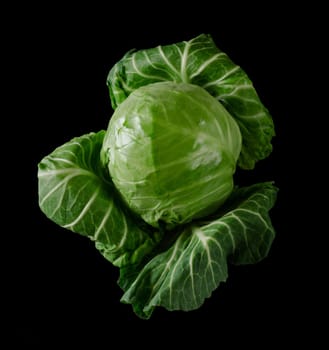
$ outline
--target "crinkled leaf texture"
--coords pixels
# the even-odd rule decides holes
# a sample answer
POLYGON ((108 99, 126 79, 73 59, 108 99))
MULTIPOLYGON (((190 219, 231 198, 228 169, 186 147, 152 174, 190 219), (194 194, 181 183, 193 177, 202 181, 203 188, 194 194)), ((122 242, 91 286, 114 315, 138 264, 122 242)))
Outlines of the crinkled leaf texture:
POLYGON ((131 303, 135 312, 139 317, 148 319, 157 305, 170 310, 183 310, 187 311, 199 308, 210 295, 228 276, 227 265, 228 260, 234 264, 250 264, 258 262, 268 255, 275 233, 269 215, 269 211, 275 203, 278 189, 270 182, 265 182, 242 188, 236 189, 223 208, 205 221, 198 221, 182 228, 180 232, 176 232, 176 239, 168 248, 157 254, 144 265, 127 266, 122 268, 119 283, 125 291, 121 301, 125 303, 131 303))
POLYGON ((257 161, 266 158, 272 151, 271 140, 275 133, 272 119, 267 109, 260 100, 258 95, 246 73, 218 48, 210 35, 202 34, 192 39, 174 44, 136 51, 131 50, 110 70, 107 81, 112 104, 114 109, 120 104, 135 90, 142 86, 161 81, 170 81, 194 84, 202 87, 219 100, 236 120, 239 125, 242 136, 242 148, 238 163, 241 168, 252 169, 257 161))
POLYGON ((88 237, 96 242, 96 246, 107 259, 117 266, 122 266, 138 262, 146 254, 151 250, 156 243, 158 235, 146 232, 143 226, 121 202, 109 177, 106 170, 102 168, 100 160, 100 153, 105 131, 101 131, 75 138, 55 150, 41 161, 38 166, 39 190, 39 204, 42 211, 52 220, 59 225, 88 237))

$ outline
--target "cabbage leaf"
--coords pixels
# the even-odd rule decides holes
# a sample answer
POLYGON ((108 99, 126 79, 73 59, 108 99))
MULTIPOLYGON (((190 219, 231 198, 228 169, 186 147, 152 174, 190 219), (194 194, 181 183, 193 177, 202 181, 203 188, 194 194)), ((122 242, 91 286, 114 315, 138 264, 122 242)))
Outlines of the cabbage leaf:
POLYGON ((120 199, 110 179, 101 165, 100 158, 100 151, 105 133, 103 130, 97 133, 92 133, 75 138, 56 149, 39 163, 38 169, 39 187, 39 204, 41 209, 52 221, 65 228, 85 236, 96 242, 96 246, 108 260, 117 266, 123 266, 129 263, 135 263, 153 248, 159 235, 145 232, 142 226, 138 224, 138 219, 131 214, 128 209, 120 203, 120 199))
POLYGON ((121 269, 121 286, 127 290, 120 301, 132 304, 136 313, 142 318, 149 318, 156 306, 162 306, 169 310, 183 310, 188 311, 199 308, 210 295, 228 276, 227 265, 228 260, 235 264, 250 264, 258 262, 268 255, 275 234, 269 215, 269 211, 275 203, 277 193, 277 189, 271 182, 265 182, 242 188, 236 189, 231 198, 221 210, 206 221, 195 222, 182 229, 174 243, 168 249, 157 255, 133 274, 130 267, 121 269))

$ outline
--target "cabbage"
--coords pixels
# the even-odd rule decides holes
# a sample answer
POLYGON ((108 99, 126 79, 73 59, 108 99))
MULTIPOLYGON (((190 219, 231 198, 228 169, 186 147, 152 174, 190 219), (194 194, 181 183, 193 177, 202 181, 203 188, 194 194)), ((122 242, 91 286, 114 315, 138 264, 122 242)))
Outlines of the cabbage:
POLYGON ((257 263, 267 256, 275 235, 269 212, 276 202, 278 189, 271 180, 243 187, 233 182, 236 168, 253 169, 257 162, 269 156, 272 150, 271 140, 275 133, 272 117, 262 103, 246 73, 217 48, 210 35, 202 34, 188 41, 137 51, 130 51, 110 69, 107 82, 114 112, 106 129, 76 137, 57 148, 38 163, 38 194, 40 208, 49 219, 64 228, 88 237, 107 260, 120 269, 119 285, 123 291, 122 302, 131 304, 136 315, 144 319, 149 319, 156 307, 187 311, 197 309, 228 276, 228 262, 239 265, 257 263))
POLYGON ((219 102, 201 87, 191 84, 168 82, 148 84, 136 90, 117 108, 110 121, 103 147, 112 180, 129 207, 138 214, 150 225, 158 228, 161 223, 170 228, 210 214, 222 204, 230 194, 233 188, 233 176, 241 148, 241 134, 236 122, 219 102))

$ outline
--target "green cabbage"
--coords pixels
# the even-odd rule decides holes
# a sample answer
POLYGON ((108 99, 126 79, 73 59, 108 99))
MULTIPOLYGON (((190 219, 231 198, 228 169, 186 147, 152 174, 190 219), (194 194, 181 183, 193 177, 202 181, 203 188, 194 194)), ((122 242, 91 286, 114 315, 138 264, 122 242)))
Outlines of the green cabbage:
POLYGON ((107 155, 109 171, 112 179, 128 206, 152 226, 157 227, 162 223, 169 228, 209 214, 219 207, 229 196, 233 188, 233 176, 241 148, 241 134, 236 122, 219 102, 201 87, 184 83, 162 82, 147 85, 136 90, 117 108, 110 121, 108 130, 104 141, 103 150, 107 155))
POLYGON ((236 166, 251 170, 258 161, 270 155, 272 149, 271 140, 275 133, 272 117, 263 105, 246 73, 217 48, 210 35, 203 34, 188 41, 137 51, 130 51, 110 69, 107 82, 114 111, 107 129, 74 138, 44 157, 38 164, 38 184, 39 206, 47 217, 62 227, 85 236, 94 241, 96 247, 105 258, 120 269, 119 285, 123 291, 122 302, 131 304, 137 316, 146 319, 150 318, 155 307, 160 306, 170 310, 192 310, 198 308, 228 276, 227 268, 228 262, 239 265, 257 263, 267 256, 275 235, 269 212, 275 203, 278 189, 270 180, 241 188, 233 182, 236 166))

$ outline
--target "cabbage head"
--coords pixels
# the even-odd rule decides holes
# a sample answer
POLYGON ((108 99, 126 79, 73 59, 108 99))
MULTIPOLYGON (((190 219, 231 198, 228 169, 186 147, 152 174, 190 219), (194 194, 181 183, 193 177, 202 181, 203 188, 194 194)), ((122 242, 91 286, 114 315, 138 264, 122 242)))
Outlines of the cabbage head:
POLYGON ((229 196, 233 188, 233 176, 241 148, 241 135, 237 123, 220 102, 199 86, 185 83, 159 82, 138 88, 118 107, 110 120, 108 129, 104 139, 103 150, 112 180, 128 206, 149 224, 156 227, 162 224, 168 228, 208 215, 218 208, 229 196))

